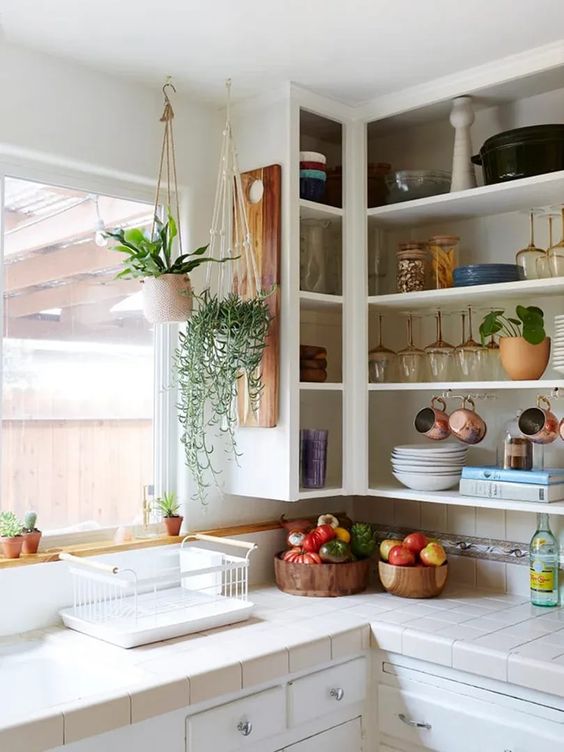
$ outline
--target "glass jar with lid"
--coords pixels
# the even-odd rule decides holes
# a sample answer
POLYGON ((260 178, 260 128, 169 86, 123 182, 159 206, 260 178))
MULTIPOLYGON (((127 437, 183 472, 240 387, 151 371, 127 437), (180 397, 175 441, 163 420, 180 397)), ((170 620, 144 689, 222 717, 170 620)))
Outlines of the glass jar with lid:
POLYGON ((458 246, 460 238, 454 235, 436 235, 428 240, 428 245, 431 263, 432 284, 435 289, 441 289, 453 287, 453 276, 454 270, 458 264, 458 246))
POLYGON ((518 411, 515 417, 506 423, 503 429, 502 444, 500 448, 498 464, 505 469, 524 470, 531 470, 533 466, 533 442, 528 438, 524 437, 519 428, 518 421, 521 411, 518 411))
POLYGON ((397 255, 397 286, 398 292, 410 292, 424 290, 425 286, 427 263, 427 244, 423 242, 406 242, 398 244, 397 255))

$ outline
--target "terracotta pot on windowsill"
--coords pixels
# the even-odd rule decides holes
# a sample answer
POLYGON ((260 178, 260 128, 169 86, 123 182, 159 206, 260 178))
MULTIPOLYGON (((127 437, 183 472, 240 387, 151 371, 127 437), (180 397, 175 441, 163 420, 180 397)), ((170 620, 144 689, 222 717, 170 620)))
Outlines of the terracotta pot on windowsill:
POLYGON ((22 546, 24 541, 23 536, 17 536, 15 537, 1 537, 0 542, 2 545, 2 552, 4 556, 9 559, 15 559, 19 558, 22 550, 22 546))
POLYGON ((540 343, 536 345, 531 344, 522 337, 500 337, 499 342, 501 364, 511 380, 531 380, 540 379, 548 364, 551 346, 551 341, 548 336, 540 343))
POLYGON ((178 536, 180 533, 180 529, 182 525, 183 520, 183 516, 172 516, 168 517, 164 517, 163 521, 166 527, 168 537, 169 536, 178 536))
POLYGON ((22 554, 35 554, 37 553, 40 542, 43 533, 39 530, 34 530, 29 532, 24 532, 22 535, 23 539, 22 554))

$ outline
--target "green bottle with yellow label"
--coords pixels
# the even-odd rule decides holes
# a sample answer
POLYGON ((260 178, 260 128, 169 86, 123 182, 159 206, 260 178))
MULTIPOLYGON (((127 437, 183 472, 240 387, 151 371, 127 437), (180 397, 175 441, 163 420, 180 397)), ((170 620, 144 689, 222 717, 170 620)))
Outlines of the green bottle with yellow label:
POLYGON ((531 601, 533 605, 550 607, 559 605, 559 544, 550 529, 548 514, 542 513, 537 515, 537 529, 531 540, 529 553, 530 561, 530 585, 531 601))

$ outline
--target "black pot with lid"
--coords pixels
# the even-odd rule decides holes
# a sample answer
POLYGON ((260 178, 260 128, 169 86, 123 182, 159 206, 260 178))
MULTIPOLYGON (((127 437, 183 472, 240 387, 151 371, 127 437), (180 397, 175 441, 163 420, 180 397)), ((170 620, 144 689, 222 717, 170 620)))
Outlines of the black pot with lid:
POLYGON ((484 143, 478 155, 472 157, 472 163, 482 166, 485 185, 547 173, 564 169, 564 124, 545 124, 519 128, 497 134, 487 139, 484 143))

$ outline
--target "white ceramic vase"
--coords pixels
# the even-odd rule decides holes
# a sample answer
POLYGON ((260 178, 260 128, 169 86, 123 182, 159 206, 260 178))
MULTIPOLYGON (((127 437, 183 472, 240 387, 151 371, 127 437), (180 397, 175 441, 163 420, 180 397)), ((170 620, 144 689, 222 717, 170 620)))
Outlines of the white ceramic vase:
POLYGON ((187 320, 191 314, 193 302, 191 281, 188 275, 174 274, 164 274, 158 277, 146 277, 143 282, 143 312, 147 320, 151 323, 181 322, 187 320))
POLYGON ((470 96, 463 96, 454 98, 450 115, 450 122, 455 130, 455 137, 453 154, 452 169, 451 192, 469 189, 477 186, 474 166, 471 161, 472 151, 472 146, 470 132, 470 127, 474 121, 475 117, 470 96))

